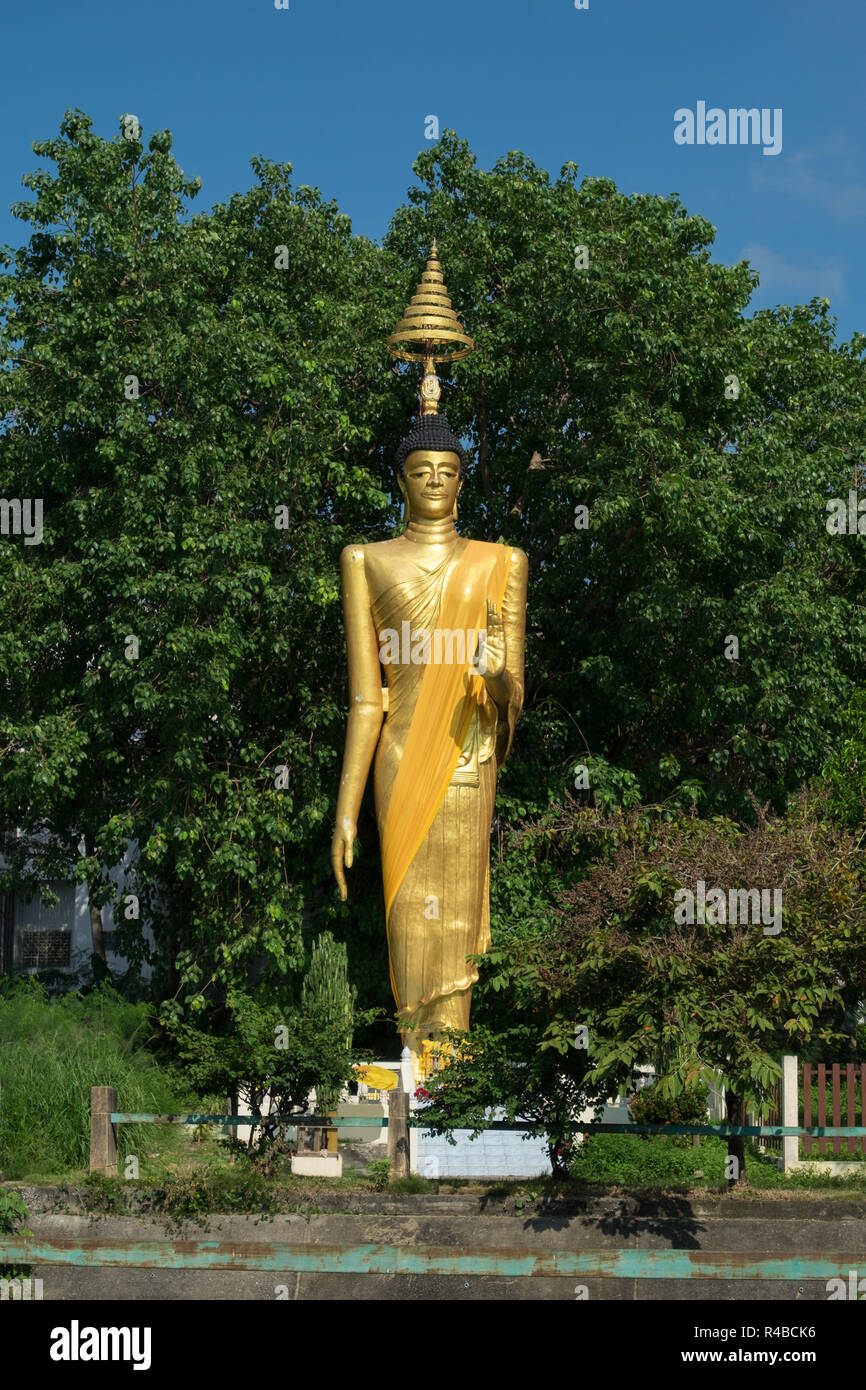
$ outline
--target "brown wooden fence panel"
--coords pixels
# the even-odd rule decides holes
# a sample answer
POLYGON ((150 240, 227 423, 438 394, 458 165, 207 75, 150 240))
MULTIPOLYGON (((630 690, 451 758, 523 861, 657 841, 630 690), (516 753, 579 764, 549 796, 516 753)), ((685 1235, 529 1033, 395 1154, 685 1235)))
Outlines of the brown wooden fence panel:
MULTIPOLYGON (((803 1126, 855 1127, 866 1123, 866 1063, 849 1063, 816 1064, 804 1063, 802 1067, 803 1099, 803 1126), (860 1096, 858 1105, 858 1074, 860 1096), (843 1119, 843 1089, 845 1115, 843 1119), (828 1109, 832 1118, 828 1119, 828 1109)), ((806 1156, 814 1154, 816 1145, 819 1153, 826 1154, 831 1143, 833 1155, 849 1155, 866 1157, 866 1137, 853 1136, 848 1138, 816 1139, 805 1137, 801 1140, 806 1156)))
MULTIPOLYGON (((836 1127, 841 1125, 841 1065, 837 1063, 832 1063, 832 1096, 831 1100, 832 1110, 832 1125, 836 1127)), ((841 1151, 842 1140, 836 1137, 832 1142, 834 1155, 838 1156, 841 1151)))
MULTIPOLYGON (((825 1128, 827 1124, 826 1105, 826 1063, 817 1063, 817 1125, 825 1128)), ((818 1150, 821 1155, 826 1155, 827 1149, 827 1139, 818 1139, 818 1150)))

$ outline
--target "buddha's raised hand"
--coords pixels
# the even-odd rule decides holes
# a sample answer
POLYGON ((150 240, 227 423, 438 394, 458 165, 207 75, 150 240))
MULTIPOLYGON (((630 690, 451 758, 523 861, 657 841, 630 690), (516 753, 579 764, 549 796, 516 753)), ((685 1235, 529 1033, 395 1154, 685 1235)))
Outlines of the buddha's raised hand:
POLYGON ((497 604, 488 599, 487 606, 486 635, 480 635, 473 662, 479 673, 489 680, 495 680, 506 671, 506 638, 503 620, 497 604))

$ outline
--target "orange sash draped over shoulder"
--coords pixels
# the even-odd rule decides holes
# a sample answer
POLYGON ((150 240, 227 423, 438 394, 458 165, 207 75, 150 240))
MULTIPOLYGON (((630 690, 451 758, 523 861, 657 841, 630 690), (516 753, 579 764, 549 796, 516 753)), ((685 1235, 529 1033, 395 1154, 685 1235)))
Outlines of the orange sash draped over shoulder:
POLYGON ((487 698, 484 679, 470 667, 479 632, 486 627, 488 598, 502 607, 511 559, 511 548, 469 540, 447 583, 434 630, 475 632, 475 639, 466 649, 466 664, 429 661, 423 675, 412 720, 392 788, 382 838, 382 858, 386 923, 398 890, 435 817, 454 774, 475 708, 487 698))

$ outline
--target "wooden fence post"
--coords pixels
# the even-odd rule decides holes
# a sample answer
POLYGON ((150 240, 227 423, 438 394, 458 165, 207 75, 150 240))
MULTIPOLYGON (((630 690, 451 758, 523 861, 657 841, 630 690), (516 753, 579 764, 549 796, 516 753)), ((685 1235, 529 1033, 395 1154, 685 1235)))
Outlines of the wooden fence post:
MULTIPOLYGON (((817 1065, 817 1085, 818 1089, 817 1106, 817 1123, 819 1127, 827 1127, 827 1072, 826 1063, 820 1062, 817 1065)), ((817 1142, 819 1154, 824 1155, 828 1152, 827 1146, 829 1141, 825 1138, 819 1138, 817 1142)))
POLYGON ((110 1119, 110 1114, 117 1111, 117 1090, 109 1087, 91 1087, 91 1109, 90 1172, 116 1176, 118 1171, 118 1158, 115 1126, 110 1119))
MULTIPOLYGON (((236 1090, 232 1090, 228 1095, 226 1099, 227 1112, 230 1116, 239 1114, 239 1098, 236 1090)), ((224 1127, 224 1133, 227 1137, 237 1141, 238 1135, 238 1125, 231 1122, 224 1127)))
POLYGON ((397 1089, 388 1092, 388 1155, 391 1175, 399 1177, 407 1176, 409 1172, 409 1092, 397 1089))

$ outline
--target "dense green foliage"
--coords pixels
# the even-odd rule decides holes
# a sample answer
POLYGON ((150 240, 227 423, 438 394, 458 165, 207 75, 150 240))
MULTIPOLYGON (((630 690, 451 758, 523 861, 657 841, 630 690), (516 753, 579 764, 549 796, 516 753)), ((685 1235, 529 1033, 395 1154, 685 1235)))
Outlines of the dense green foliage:
POLYGON ((345 664, 338 581, 340 547, 390 536, 398 523, 388 461, 417 404, 417 375, 390 367, 385 346, 436 236, 451 297, 478 349, 444 384, 444 408, 475 451, 459 512, 467 534, 519 544, 531 560, 525 713, 499 791, 490 894, 495 943, 475 1012, 490 1068, 456 1107, 513 1099, 503 1063, 508 1047, 557 1124, 586 1080, 569 1041, 576 1025, 591 1025, 594 1084, 627 1082, 633 1063, 654 1060, 670 1093, 714 1067, 728 1076, 737 1104, 773 1080, 781 1049, 831 1043, 862 993, 862 885, 855 838, 863 829, 866 617, 862 536, 828 534, 826 501, 862 487, 866 337, 837 345, 827 300, 747 315, 755 272, 711 260, 714 229, 672 196, 628 195, 567 163, 556 178, 513 151, 484 171, 453 131, 415 161, 417 181, 377 247, 315 189, 292 186, 290 166, 254 158, 255 185, 209 211, 190 215, 198 185, 175 166, 169 133, 102 139, 82 112, 67 112, 58 137, 33 146, 50 165, 24 179, 34 199, 15 206, 30 239, 0 257, 0 496, 44 499, 43 543, 3 537, 0 555, 0 824, 24 830, 0 890, 38 889, 62 877, 87 883, 94 912, 110 900, 132 977, 151 959, 154 997, 199 1086, 224 1088, 244 1074, 294 1106, 306 1084, 338 1088, 349 1064, 338 1016, 298 1008, 298 989, 315 940, 328 931, 348 948, 348 975, 362 1005, 391 1007, 375 827, 368 796, 346 905, 335 900, 328 855, 344 728, 345 664), (726 883, 783 886, 784 932, 747 943, 706 926, 684 938, 669 927, 675 885, 716 874, 726 883), (132 842, 139 915, 124 912, 106 875, 132 842), (820 815, 789 797, 823 769, 832 795, 820 815), (274 1070, 273 1030, 290 1018, 292 1044, 274 1070))
MULTIPOLYGON (((589 1135, 576 1148, 570 1166, 570 1176, 577 1182, 619 1187, 692 1190, 696 1188, 723 1189, 729 1186, 726 1143, 723 1139, 703 1137, 697 1147, 691 1147, 690 1141, 661 1136, 605 1135, 589 1135)), ((785 1189, 862 1199, 864 1188, 863 1176, 854 1162, 850 1175, 834 1175, 807 1168, 782 1173, 771 1155, 751 1151, 748 1160, 751 1185, 758 1189, 785 1189)))
MULTIPOLYGON (((675 1099, 696 1083, 724 1085, 729 1124, 743 1124, 746 1108, 759 1108, 781 1075, 781 1053, 820 1050, 825 1059, 846 1051, 851 1042, 841 1026, 866 994, 866 867, 857 836, 828 815, 828 794, 801 793, 783 818, 769 817, 761 807, 754 825, 662 807, 643 806, 610 815, 598 810, 576 810, 559 825, 559 838, 586 867, 583 878, 560 891, 560 903, 545 931, 494 949, 484 961, 484 979, 511 1006, 532 999, 539 1047, 567 1056, 574 1048, 575 1023, 587 1028, 594 1081, 607 1081, 609 1095, 629 1088, 635 1066, 652 1061, 657 1070, 656 1095, 675 1099), (730 892, 751 887, 763 889, 773 910, 778 890, 780 910, 758 918, 730 914, 730 892), (685 917, 682 889, 695 894, 700 879, 708 890, 723 887, 725 912, 685 917)), ((730 1150, 743 1172, 744 1145, 732 1136, 730 1150)))
MULTIPOLYGON (((143 1112, 174 1112, 181 1108, 175 1081, 144 1046, 153 1034, 152 1010, 148 1005, 127 1003, 105 984, 86 996, 71 994, 49 1000, 39 982, 32 980, 7 982, 0 996, 0 1165, 6 1178, 54 1176, 71 1169, 86 1170, 89 1162, 90 1127, 90 1091, 93 1086, 114 1086, 124 1109, 143 1112)), ((118 1126, 118 1154, 139 1153, 148 1140, 145 1126, 118 1126)))
POLYGON ((708 1087, 692 1084, 675 1096, 666 1095, 661 1087, 654 1085, 642 1088, 629 1097, 629 1109, 635 1123, 646 1124, 676 1123, 685 1125, 690 1123, 707 1124, 708 1087))
POLYGON ((580 1182, 611 1184, 626 1186, 660 1186, 679 1185, 690 1188, 700 1185, 721 1187, 725 1185, 725 1164, 727 1148, 724 1139, 703 1138, 699 1147, 692 1147, 690 1140, 680 1141, 664 1136, 648 1136, 589 1134, 576 1146, 569 1167, 570 1176, 580 1182), (703 1181, 698 1182, 695 1173, 703 1174, 703 1181))
POLYGON ((305 1015, 318 1018, 341 1029, 342 1046, 345 1051, 352 1047, 353 1019, 357 990, 349 981, 345 943, 336 942, 330 932, 323 932, 314 943, 309 967, 304 979, 301 994, 301 1006, 305 1015))
POLYGON ((299 1003, 287 992, 269 991, 267 996, 243 990, 229 990, 224 1009, 214 1010, 208 1030, 182 1020, 170 1021, 169 1028, 188 1081, 202 1093, 226 1099, 233 1113, 240 1102, 260 1122, 251 1129, 249 1148, 267 1146, 282 1136, 286 1125, 267 1122, 267 1115, 284 1116, 306 1112, 309 1093, 315 1088, 317 1113, 324 1114, 337 1107, 342 1089, 354 1078, 354 1065, 361 1055, 352 1049, 355 1022, 369 1023, 370 1013, 355 1014, 356 991, 347 980, 346 948, 326 932, 314 944, 310 965, 302 983, 299 1003))
MULTIPOLYGON (((158 987, 172 1013, 197 1010, 247 978, 251 963, 269 980, 303 964, 301 922, 325 897, 328 827, 344 701, 337 559, 341 545, 359 533, 387 500, 370 463, 387 389, 380 348, 398 301, 372 292, 380 252, 351 235, 348 220, 310 189, 291 190, 288 170, 255 160, 258 185, 199 219, 179 220, 196 185, 180 176, 165 133, 152 136, 148 151, 137 141, 99 139, 81 114, 68 115, 59 139, 35 146, 58 167, 27 179, 37 201, 17 207, 33 231, 3 278, 0 473, 2 495, 44 498, 45 532, 41 546, 0 545, 0 580, 5 593, 0 650, 0 820, 31 832, 16 861, 19 881, 76 875, 100 902, 112 897, 103 872, 137 841, 139 894, 156 931, 158 987), (288 247, 289 270, 274 269, 278 245, 288 247), (51 844, 34 843, 31 835, 49 826, 51 844)), ((140 919, 117 923, 133 964, 145 950, 140 919)))
POLYGON ((699 781, 713 801, 742 809, 747 788, 778 801, 816 767, 839 725, 839 707, 863 667, 862 541, 827 534, 825 500, 858 485, 866 404, 865 338, 837 348, 827 301, 744 317, 754 278, 746 262, 731 268, 710 261, 714 229, 671 198, 622 195, 608 179, 578 180, 573 163, 555 181, 517 152, 481 172, 466 145, 450 136, 415 162, 421 186, 398 213, 385 244, 409 262, 433 230, 448 268, 449 289, 480 349, 461 366, 448 400, 449 417, 470 432, 478 462, 464 491, 461 512, 494 540, 499 533, 527 550, 532 568, 528 701, 514 781, 543 808, 549 792, 560 800, 575 761, 597 760, 638 778, 644 796, 657 797, 679 779, 699 781), (575 269, 575 244, 589 247, 589 269, 575 269), (739 637, 739 660, 724 656, 727 635, 739 637), (575 506, 589 507, 588 529, 576 529, 575 506), (738 399, 726 398, 726 379, 738 376, 738 399))
POLYGON ((830 790, 829 806, 832 814, 843 823, 862 834, 866 826, 866 690, 857 689, 844 713, 844 723, 841 742, 834 750, 823 771, 830 790))
POLYGON ((540 1026, 528 1000, 519 1025, 496 1030, 475 1024, 470 1035, 459 1035, 455 1040, 455 1055, 427 1084, 423 1116, 425 1130, 449 1134, 454 1128, 466 1128, 480 1134, 493 1110, 505 1121, 526 1123, 526 1134, 544 1135, 554 1176, 565 1176, 573 1143, 572 1127, 588 1106, 603 1104, 604 1091, 593 1078, 586 1050, 571 1048, 560 1052, 539 1048, 540 1026))

